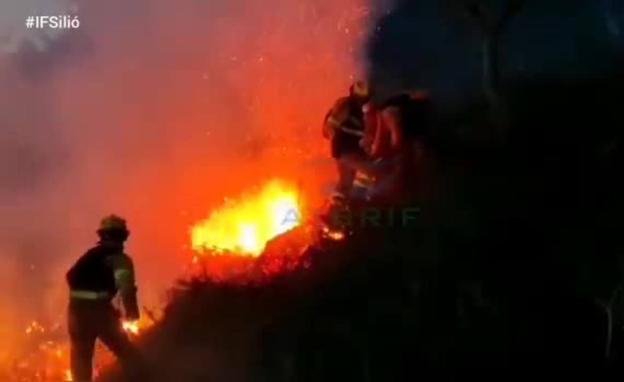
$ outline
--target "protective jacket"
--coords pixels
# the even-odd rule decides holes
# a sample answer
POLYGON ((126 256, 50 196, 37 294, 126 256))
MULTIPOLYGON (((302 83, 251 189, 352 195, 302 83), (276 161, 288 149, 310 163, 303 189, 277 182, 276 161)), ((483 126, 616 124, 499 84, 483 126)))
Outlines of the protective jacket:
POLYGON ((345 154, 362 153, 362 149, 360 146, 360 141, 364 136, 364 115, 361 104, 357 102, 351 97, 345 97, 338 100, 325 116, 323 128, 323 134, 326 138, 331 139, 331 149, 333 158, 339 158, 345 154))
POLYGON ((131 319, 137 319, 139 315, 136 293, 135 275, 133 263, 130 257, 123 252, 123 246, 101 243, 85 253, 67 273, 67 281, 70 288, 70 297, 74 300, 97 300, 110 302, 118 292, 121 296, 126 316, 131 319))

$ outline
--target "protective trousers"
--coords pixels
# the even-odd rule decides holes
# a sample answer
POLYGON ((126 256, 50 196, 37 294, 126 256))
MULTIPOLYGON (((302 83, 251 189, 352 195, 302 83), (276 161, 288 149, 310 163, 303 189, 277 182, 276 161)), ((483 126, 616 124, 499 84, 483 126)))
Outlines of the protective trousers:
POLYGON ((119 314, 109 301, 103 300, 97 301, 72 299, 69 306, 68 319, 68 325, 71 344, 71 369, 74 382, 90 382, 92 377, 92 363, 96 340, 100 339, 118 359, 123 368, 128 381, 145 381, 145 370, 141 356, 124 331, 121 324, 119 314))

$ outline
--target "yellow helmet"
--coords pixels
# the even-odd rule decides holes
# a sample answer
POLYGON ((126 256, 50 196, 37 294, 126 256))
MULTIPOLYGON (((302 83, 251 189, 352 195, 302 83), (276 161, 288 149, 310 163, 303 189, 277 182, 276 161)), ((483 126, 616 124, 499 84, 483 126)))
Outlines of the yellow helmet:
POLYGON ((113 214, 106 217, 101 220, 100 224, 99 231, 128 231, 127 226, 126 220, 118 216, 113 214))
POLYGON ((362 80, 357 80, 359 81, 355 81, 351 87, 351 93, 359 97, 366 98, 370 98, 372 95, 372 91, 370 83, 366 81, 362 80))

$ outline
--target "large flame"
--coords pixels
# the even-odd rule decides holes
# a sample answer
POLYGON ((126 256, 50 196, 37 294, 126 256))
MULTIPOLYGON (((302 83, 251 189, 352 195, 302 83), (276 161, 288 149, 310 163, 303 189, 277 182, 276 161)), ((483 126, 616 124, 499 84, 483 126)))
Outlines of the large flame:
POLYGON ((232 253, 256 257, 260 255, 269 241, 279 235, 292 229, 301 223, 302 209, 300 196, 297 188, 281 181, 275 180, 268 183, 258 192, 235 201, 229 200, 219 209, 213 212, 208 219, 198 224, 192 228, 192 249, 199 253, 232 253))

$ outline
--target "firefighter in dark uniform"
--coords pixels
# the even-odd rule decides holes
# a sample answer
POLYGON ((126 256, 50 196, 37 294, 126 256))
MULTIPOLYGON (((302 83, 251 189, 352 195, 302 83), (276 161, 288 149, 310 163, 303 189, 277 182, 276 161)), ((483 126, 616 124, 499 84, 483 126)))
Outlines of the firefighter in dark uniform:
POLYGON ((97 232, 100 239, 97 245, 85 253, 66 274, 70 290, 69 316, 68 325, 71 342, 71 368, 73 380, 77 382, 89 382, 92 377, 92 361, 96 339, 99 339, 116 355, 123 367, 129 380, 136 381, 145 381, 143 362, 137 350, 130 341, 122 327, 121 316, 112 304, 112 300, 118 293, 123 303, 126 321, 135 321, 139 320, 139 310, 137 302, 134 268, 131 258, 124 253, 124 244, 129 235, 125 220, 115 215, 112 215, 103 219, 97 232))
POLYGON ((338 181, 331 199, 332 204, 340 204, 350 197, 354 184, 359 181, 357 168, 363 163, 370 159, 362 145, 367 135, 364 110, 372 95, 370 84, 364 81, 357 81, 351 86, 349 96, 339 99, 326 115, 323 124, 323 136, 331 141, 331 155, 336 160, 338 172, 338 181))

